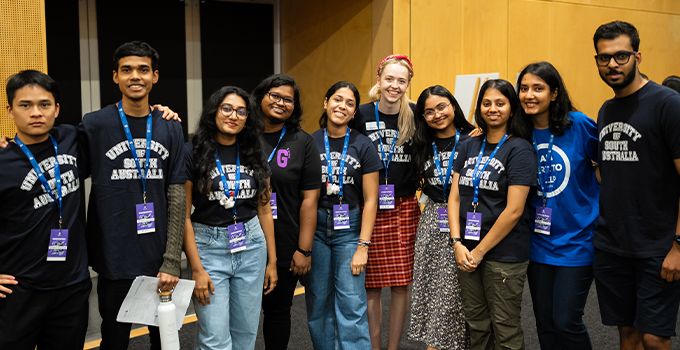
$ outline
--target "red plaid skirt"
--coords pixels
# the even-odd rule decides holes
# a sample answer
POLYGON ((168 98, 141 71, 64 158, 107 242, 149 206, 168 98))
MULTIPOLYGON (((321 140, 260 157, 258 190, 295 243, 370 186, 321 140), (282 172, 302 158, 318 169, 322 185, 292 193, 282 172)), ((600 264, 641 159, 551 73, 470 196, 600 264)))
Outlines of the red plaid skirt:
POLYGON ((409 285, 413 280, 413 272, 415 239, 419 218, 421 214, 416 195, 415 196, 398 198, 394 209, 388 210, 378 210, 375 224, 371 239, 371 243, 368 254, 368 260, 365 272, 365 288, 377 288, 409 285))

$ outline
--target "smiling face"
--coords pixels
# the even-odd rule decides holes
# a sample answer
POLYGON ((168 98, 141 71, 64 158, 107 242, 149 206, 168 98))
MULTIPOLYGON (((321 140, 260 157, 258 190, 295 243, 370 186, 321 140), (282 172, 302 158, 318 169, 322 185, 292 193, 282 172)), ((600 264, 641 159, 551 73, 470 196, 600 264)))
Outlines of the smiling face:
POLYGON ((512 115, 510 102, 507 97, 498 90, 494 88, 488 88, 483 97, 480 108, 481 116, 486 123, 489 129, 507 129, 507 123, 512 115))
POLYGON ((429 127, 435 130, 438 135, 446 135, 441 137, 450 136, 451 133, 455 133, 454 114, 455 108, 448 98, 437 95, 431 95, 425 100, 424 111, 425 116, 422 116, 429 127))
POLYGON ((19 139, 26 144, 31 144, 41 142, 47 139, 57 117, 59 112, 59 104, 55 102, 54 95, 43 88, 37 85, 27 85, 15 91, 17 92, 10 106, 6 106, 8 117, 15 122, 19 139))
POLYGON ((290 118, 294 110, 294 105, 285 103, 284 99, 294 100, 294 91, 293 87, 286 85, 271 88, 268 93, 264 95, 261 103, 261 107, 265 120, 271 124, 281 124, 290 118), (277 102, 272 97, 277 95, 281 97, 277 102))
POLYGON ((118 85, 123 96, 131 100, 140 100, 146 98, 150 92, 153 86, 158 81, 159 71, 152 71, 152 62, 150 57, 130 56, 119 59, 118 64, 118 70, 113 72, 113 81, 118 85))
POLYGON ((379 85, 381 93, 381 101, 386 101, 390 103, 396 103, 406 92, 409 86, 410 80, 410 74, 407 68, 397 63, 393 63, 385 66, 377 80, 377 84, 379 85))
POLYGON ((549 109, 550 103, 556 99, 558 91, 550 92, 550 87, 542 78, 530 73, 526 73, 521 79, 519 91, 519 99, 522 107, 527 115, 529 115, 533 118, 547 118, 549 114, 549 109))
POLYGON ((246 116, 240 116, 238 111, 241 109, 247 109, 244 99, 236 94, 229 94, 222 101, 216 113, 215 121, 218 131, 218 142, 221 144, 228 145, 233 144, 238 134, 244 127, 248 117, 246 116), (226 106, 232 110, 228 116, 224 111, 226 106))
MULTIPOLYGON (((622 90, 629 86, 635 79, 637 72, 637 66, 640 62, 641 58, 639 51, 629 58, 628 62, 624 64, 618 64, 615 59, 611 59, 608 65, 603 67, 598 66, 599 74, 603 81, 615 90, 622 90)), ((620 52, 633 51, 630 39, 627 35, 621 35, 616 38, 611 40, 601 39, 597 42, 597 54, 608 54, 613 55, 620 52)))
POLYGON ((333 126, 342 127, 346 126, 354 116, 356 111, 356 99, 353 92, 347 86, 339 89, 329 98, 324 100, 324 109, 326 110, 326 114, 328 118, 328 125, 333 124, 333 126))

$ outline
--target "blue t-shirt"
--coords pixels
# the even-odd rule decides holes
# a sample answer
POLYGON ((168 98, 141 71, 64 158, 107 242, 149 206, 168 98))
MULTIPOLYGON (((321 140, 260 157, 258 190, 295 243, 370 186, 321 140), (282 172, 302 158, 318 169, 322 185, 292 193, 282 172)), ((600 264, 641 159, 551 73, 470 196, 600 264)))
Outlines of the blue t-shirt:
MULTIPOLYGON (((564 136, 554 136, 550 179, 547 198, 547 208, 552 208, 552 223, 549 236, 534 232, 535 207, 543 206, 543 194, 540 187, 533 191, 531 204, 534 209, 530 223, 532 242, 531 261, 552 265, 577 267, 590 265, 593 261, 593 251, 592 238, 597 222, 599 210, 599 189, 592 161, 598 162, 597 152, 598 142, 596 123, 581 112, 570 112, 569 116, 573 123, 570 129, 565 130, 564 136)), ((541 177, 545 180, 548 148, 551 133, 549 129, 534 129, 533 133, 536 140, 541 177)))

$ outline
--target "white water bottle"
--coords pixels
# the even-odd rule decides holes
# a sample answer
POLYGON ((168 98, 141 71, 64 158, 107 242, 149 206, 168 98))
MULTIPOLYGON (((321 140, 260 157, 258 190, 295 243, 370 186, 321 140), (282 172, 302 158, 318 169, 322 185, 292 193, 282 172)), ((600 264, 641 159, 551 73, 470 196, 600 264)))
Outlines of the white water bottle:
POLYGON ((180 346, 178 332, 178 328, 176 322, 176 308, 172 300, 172 291, 164 291, 160 293, 160 303, 157 310, 159 322, 159 330, 162 350, 180 350, 180 346))

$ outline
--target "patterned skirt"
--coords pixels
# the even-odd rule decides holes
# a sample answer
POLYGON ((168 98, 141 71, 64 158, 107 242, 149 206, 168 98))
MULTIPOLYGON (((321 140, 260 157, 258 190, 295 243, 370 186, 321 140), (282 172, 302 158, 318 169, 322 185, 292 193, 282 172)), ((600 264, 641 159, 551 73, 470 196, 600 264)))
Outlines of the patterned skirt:
POLYGON ((411 318, 408 333, 408 339, 422 342, 431 347, 438 349, 469 349, 470 338, 463 312, 461 290, 457 275, 457 268, 452 248, 449 243, 450 234, 439 232, 438 213, 437 209, 446 207, 446 203, 435 203, 429 198, 418 224, 415 251, 414 278, 411 295, 411 318))
POLYGON ((377 288, 409 285, 413 280, 414 250, 416 231, 420 214, 420 208, 415 195, 398 199, 394 209, 388 210, 378 210, 371 240, 366 269, 365 288, 377 288))

